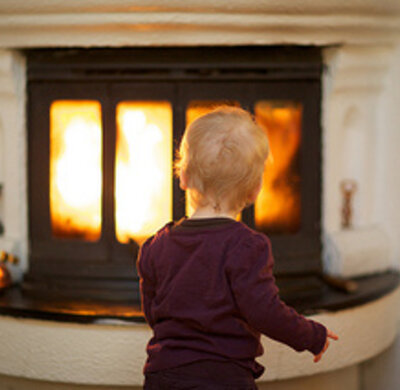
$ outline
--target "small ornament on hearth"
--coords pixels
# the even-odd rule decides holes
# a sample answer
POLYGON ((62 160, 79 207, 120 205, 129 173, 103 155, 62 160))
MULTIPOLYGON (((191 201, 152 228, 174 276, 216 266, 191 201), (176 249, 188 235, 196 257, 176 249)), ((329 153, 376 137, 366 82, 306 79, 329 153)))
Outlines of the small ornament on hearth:
POLYGON ((12 284, 17 282, 20 278, 21 271, 19 265, 19 259, 13 255, 2 250, 0 250, 0 290, 4 289, 11 286, 12 284))
POLYGON ((7 268, 4 264, 0 263, 0 290, 4 289, 8 287, 12 284, 12 281, 10 273, 7 268))
POLYGON ((352 222, 353 214, 353 200, 354 194, 357 189, 357 184, 355 180, 347 179, 341 181, 340 187, 342 192, 342 210, 341 217, 342 215, 341 224, 342 228, 347 229, 351 228, 353 221, 352 222))

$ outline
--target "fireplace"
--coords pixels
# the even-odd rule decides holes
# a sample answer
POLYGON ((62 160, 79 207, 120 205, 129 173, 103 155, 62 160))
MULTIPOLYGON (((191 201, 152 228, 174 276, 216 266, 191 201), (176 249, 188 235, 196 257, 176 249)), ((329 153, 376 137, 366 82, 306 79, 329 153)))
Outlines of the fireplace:
MULTIPOLYGON (((43 84, 50 79, 66 85, 75 83, 88 88, 91 80, 108 81, 107 69, 113 61, 113 72, 123 84, 140 70, 140 61, 131 57, 122 61, 118 53, 125 47, 175 47, 220 45, 225 47, 287 45, 315 45, 321 48, 324 66, 322 86, 322 165, 322 186, 321 195, 324 271, 347 277, 349 268, 362 279, 358 293, 323 291, 322 302, 309 304, 301 310, 340 334, 342 342, 336 343, 321 364, 313 364, 307 355, 300 356, 264 338, 263 345, 267 353, 260 362, 269 366, 259 384, 260 388, 283 386, 273 381, 293 378, 287 385, 300 389, 310 387, 325 388, 328 380, 348 389, 356 389, 372 377, 378 378, 376 361, 367 364, 369 375, 365 376, 365 366, 360 363, 379 354, 390 346, 398 333, 398 279, 388 288, 379 275, 391 266, 399 267, 400 236, 400 182, 397 167, 400 136, 398 102, 400 98, 400 7, 396 0, 291 2, 229 1, 205 1, 188 3, 183 1, 156 2, 101 1, 94 6, 93 1, 67 2, 38 0, 34 2, 2 1, 0 16, 0 219, 4 228, 0 236, 0 249, 20 258, 20 273, 30 272, 23 285, 32 294, 20 294, 19 285, 0 293, 1 384, 10 386, 53 387, 63 383, 71 387, 99 387, 126 386, 141 389, 145 341, 151 336, 147 325, 133 322, 143 320, 139 312, 126 314, 132 305, 126 305, 118 312, 125 314, 126 322, 122 328, 120 314, 116 324, 110 326, 110 307, 120 303, 107 301, 100 312, 93 310, 92 302, 83 302, 82 284, 89 280, 86 290, 94 291, 95 280, 101 291, 124 290, 124 279, 111 274, 95 275, 108 261, 89 257, 82 258, 90 276, 70 274, 75 270, 66 271, 68 262, 81 268, 76 247, 61 246, 57 254, 64 252, 66 259, 53 261, 48 252, 49 241, 72 244, 73 239, 54 238, 35 241, 32 237, 40 232, 45 239, 45 226, 32 226, 32 199, 28 202, 32 161, 27 162, 28 136, 32 129, 26 103, 28 66, 32 85, 33 57, 25 49, 49 48, 48 53, 53 52, 53 60, 36 58, 36 84, 43 84), (354 200, 353 229, 341 230, 342 197, 339 186, 343 179, 355 179, 359 185, 354 200), (41 299, 30 299, 31 295, 42 293, 47 298, 59 293, 61 277, 55 278, 57 266, 70 293, 81 289, 79 301, 74 308, 56 302, 50 307, 43 307, 41 299), (377 256, 368 250, 372 240, 360 240, 360 233, 376 232, 376 227, 388 232, 390 240, 380 240, 380 248, 390 250, 390 257, 377 256), (108 57, 66 59, 65 50, 50 49, 83 48, 113 47, 108 57), (347 244, 340 256, 326 262, 327 239, 339 236, 347 244), (36 320, 21 320, 22 315, 36 320), (47 274, 46 264, 53 265, 47 274), (374 272, 370 278, 361 275, 374 272), (347 304, 331 304, 336 300, 347 304)), ((277 253, 276 268, 282 280, 305 284, 314 273, 302 264, 301 276, 289 277, 286 266, 301 264, 277 253)), ((138 79, 153 85, 154 74, 167 73, 166 66, 154 66, 149 60, 138 79)), ((306 57, 283 62, 287 70, 297 68, 297 72, 285 77, 290 81, 311 65, 306 57)), ((271 60, 272 51, 260 66, 271 78, 279 59, 271 60)), ((397 374, 387 366, 386 384, 396 382, 397 374)), ((125 285, 125 293, 136 281, 133 270, 125 285)), ((46 152, 46 141, 39 146, 39 161, 46 152)), ((274 235, 274 248, 287 247, 274 235)), ((301 142, 299 160, 303 161, 306 150, 301 142)), ((248 74, 261 73, 253 63, 248 74)), ((235 65, 221 72, 228 78, 235 65)), ((41 220, 50 227, 50 213, 41 220)), ((99 244, 98 240, 85 242, 92 247, 99 244)), ((226 56, 218 62, 225 65, 230 59, 226 56)), ((51 105, 42 111, 48 118, 51 105)), ((89 96, 87 100, 99 101, 99 97, 89 96)), ((301 222, 306 212, 301 204, 301 222)), ((104 216, 101 233, 106 233, 104 216)), ((128 258, 133 267, 134 253, 128 258)), ((199 69, 202 58, 194 62, 199 69)), ((101 116, 106 115, 102 104, 101 116)), ((239 65, 245 69, 243 58, 239 65)), ((79 99, 70 95, 67 100, 79 99)))
POLYGON ((283 295, 315 294, 319 292, 320 257, 321 181, 320 111, 322 62, 320 49, 315 47, 203 47, 199 48, 185 48, 30 50, 26 52, 28 87, 29 237, 30 242, 29 269, 23 284, 24 290, 32 294, 132 302, 139 300, 137 274, 134 266, 140 244, 166 222, 182 218, 186 212, 185 197, 172 173, 173 156, 187 123, 199 115, 219 105, 237 105, 250 110, 269 135, 273 157, 268 161, 262 190, 254 206, 245 209, 240 218, 246 224, 269 235, 272 241, 276 262, 276 272, 283 295))

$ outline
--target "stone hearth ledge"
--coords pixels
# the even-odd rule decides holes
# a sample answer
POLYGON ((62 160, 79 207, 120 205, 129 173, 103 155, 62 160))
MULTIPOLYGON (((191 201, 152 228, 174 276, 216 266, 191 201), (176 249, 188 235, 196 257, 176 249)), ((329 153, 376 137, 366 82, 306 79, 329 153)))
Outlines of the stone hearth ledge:
MULTIPOLYGON (((56 322, 0 316, 0 374, 56 382, 97 385, 141 385, 143 380, 142 368, 145 357, 145 346, 151 334, 150 328, 144 324, 107 323, 83 324, 56 322)), ((398 329, 400 293, 400 287, 387 295, 363 305, 340 311, 321 313, 308 317, 321 322, 340 336, 340 340, 333 343, 320 363, 313 363, 311 354, 307 352, 299 354, 288 347, 264 337, 262 341, 266 353, 258 361, 268 368, 259 382, 301 377, 336 370, 354 365, 377 355, 389 346, 394 340, 398 329)))

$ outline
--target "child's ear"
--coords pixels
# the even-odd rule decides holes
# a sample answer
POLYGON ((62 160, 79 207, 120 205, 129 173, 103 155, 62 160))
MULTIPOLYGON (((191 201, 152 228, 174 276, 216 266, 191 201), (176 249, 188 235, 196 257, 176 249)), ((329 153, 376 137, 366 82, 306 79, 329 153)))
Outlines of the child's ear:
POLYGON ((186 190, 187 188, 187 177, 186 172, 181 169, 180 174, 180 187, 182 190, 186 190))

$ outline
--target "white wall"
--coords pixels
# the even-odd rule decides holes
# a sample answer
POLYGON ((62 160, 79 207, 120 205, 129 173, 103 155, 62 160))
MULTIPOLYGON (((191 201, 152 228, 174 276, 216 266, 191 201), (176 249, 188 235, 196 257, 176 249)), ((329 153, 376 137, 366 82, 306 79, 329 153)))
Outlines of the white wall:
POLYGON ((381 97, 380 102, 378 120, 379 137, 377 141, 381 150, 382 159, 379 168, 382 175, 378 175, 381 179, 376 189, 378 197, 381 201, 377 206, 376 212, 381 223, 386 229, 392 241, 392 248, 391 259, 393 264, 400 268, 400 161, 400 57, 400 41, 394 51, 385 83, 385 89, 381 97))
POLYGON ((0 203, 3 213, 2 217, 6 233, 0 237, 0 249, 7 251, 20 258, 22 267, 26 270, 27 264, 27 247, 28 243, 27 234, 27 198, 26 194, 27 182, 26 167, 27 169, 25 107, 25 62, 23 56, 14 51, 0 50, 0 131, 1 141, 0 150, 2 162, 0 178, 3 182, 3 188, 0 203))
MULTIPOLYGON (((383 200, 377 206, 376 211, 378 218, 387 231, 392 241, 392 248, 391 259, 394 266, 400 268, 400 154, 400 42, 395 49, 387 76, 385 89, 381 95, 378 119, 379 136, 377 140, 382 158, 378 168, 381 172, 379 184, 376 189, 378 198, 383 200)), ((364 363, 361 370, 361 390, 395 390, 400 389, 400 377, 399 373, 400 363, 400 336, 392 346, 379 356, 364 363)), ((400 302, 392 309, 400 313, 400 302)))

